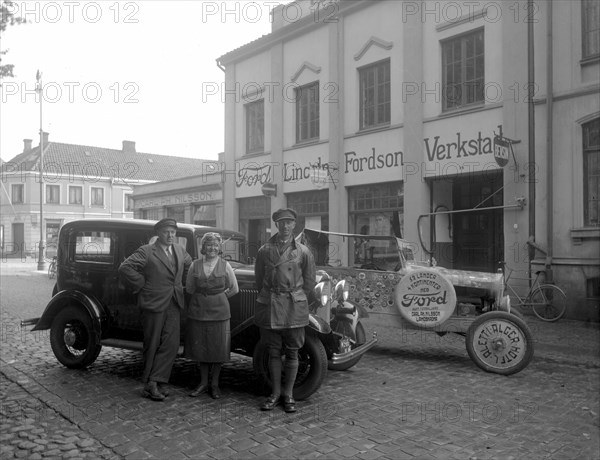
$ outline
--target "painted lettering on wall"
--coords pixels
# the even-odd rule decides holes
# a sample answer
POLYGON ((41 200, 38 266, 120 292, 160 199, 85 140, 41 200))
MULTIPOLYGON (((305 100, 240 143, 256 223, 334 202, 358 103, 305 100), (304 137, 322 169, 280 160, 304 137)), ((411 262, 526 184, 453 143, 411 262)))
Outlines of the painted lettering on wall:
POLYGON ((261 185, 273 181, 273 164, 268 164, 263 166, 246 166, 240 169, 237 174, 236 186, 240 187, 244 185, 248 186, 261 185))
POLYGON ((337 177, 338 166, 334 163, 323 163, 321 157, 319 156, 316 163, 309 163, 308 166, 303 166, 297 163, 284 163, 283 172, 283 180, 286 182, 297 182, 306 179, 310 179, 314 183, 318 182, 323 184, 332 183, 335 187, 338 181, 337 177))
POLYGON ((481 131, 479 131, 477 137, 471 138, 463 139, 460 132, 456 133, 456 142, 440 142, 440 136, 435 136, 432 141, 430 138, 424 138, 427 159, 431 162, 435 160, 445 160, 465 158, 478 155, 493 154, 493 141, 491 137, 482 137, 481 131))
POLYGON ((401 166, 402 162, 402 151, 382 154, 378 154, 373 146, 371 153, 366 155, 360 155, 353 151, 344 153, 345 157, 345 173, 352 172, 361 172, 401 166))
POLYGON ((193 192, 185 194, 146 199, 136 200, 136 206, 140 208, 145 208, 177 204, 212 201, 221 199, 221 195, 220 192, 215 193, 210 191, 204 192, 193 192))

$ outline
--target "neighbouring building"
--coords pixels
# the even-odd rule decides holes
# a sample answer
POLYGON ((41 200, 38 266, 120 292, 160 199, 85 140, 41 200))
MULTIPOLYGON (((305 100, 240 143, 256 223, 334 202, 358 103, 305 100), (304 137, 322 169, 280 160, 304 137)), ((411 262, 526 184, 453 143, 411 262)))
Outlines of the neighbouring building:
MULTIPOLYGON (((496 272, 500 260, 518 270, 545 269, 547 278, 567 291, 570 317, 598 320, 600 291, 600 98, 598 91, 600 64, 599 3, 591 0, 486 2, 463 2, 372 0, 300 0, 273 9, 273 32, 219 57, 218 65, 224 69, 225 149, 222 167, 224 226, 244 232, 250 240, 249 255, 272 233, 271 211, 283 206, 295 207, 300 214, 297 228, 310 227, 350 233, 385 232, 414 242, 418 258, 435 259, 440 266, 496 272)), ((330 245, 330 263, 347 263, 353 253, 342 240, 330 245)))
POLYGON ((205 160, 137 152, 133 141, 123 141, 121 150, 62 143, 49 141, 48 133, 44 133, 42 162, 43 180, 40 187, 40 146, 32 147, 32 140, 24 139, 24 150, 10 161, 2 162, 2 189, 0 203, 1 218, 0 225, 1 249, 3 257, 38 257, 41 224, 46 258, 55 254, 58 233, 64 222, 84 218, 134 218, 133 189, 136 185, 177 179, 191 175, 202 175, 205 160), (41 212, 44 218, 40 219, 40 195, 42 199, 41 212))
POLYGON ((164 217, 173 217, 179 222, 183 222, 216 227, 223 227, 223 207, 221 183, 221 175, 218 169, 219 162, 207 161, 202 163, 203 174, 148 184, 135 185, 132 198, 134 202, 134 217, 144 219, 160 219, 164 217))

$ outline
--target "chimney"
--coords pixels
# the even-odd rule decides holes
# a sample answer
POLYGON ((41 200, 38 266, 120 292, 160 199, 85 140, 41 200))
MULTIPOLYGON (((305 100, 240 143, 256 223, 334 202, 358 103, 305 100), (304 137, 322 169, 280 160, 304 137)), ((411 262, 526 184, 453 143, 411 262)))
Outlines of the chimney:
POLYGON ((122 140, 122 149, 123 153, 136 153, 135 142, 135 141, 122 140))
POLYGON ((32 149, 32 139, 23 139, 24 146, 23 151, 24 154, 32 149))
POLYGON ((49 133, 47 132, 43 132, 43 141, 44 147, 45 149, 49 142, 48 137, 49 139, 49 133))

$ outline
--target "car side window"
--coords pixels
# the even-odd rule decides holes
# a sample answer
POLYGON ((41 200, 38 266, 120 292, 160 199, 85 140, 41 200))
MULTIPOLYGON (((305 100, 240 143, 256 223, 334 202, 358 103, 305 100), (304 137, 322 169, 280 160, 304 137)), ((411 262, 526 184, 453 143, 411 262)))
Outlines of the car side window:
POLYGON ((76 262, 81 262, 97 264, 113 264, 115 260, 115 242, 116 236, 114 232, 90 231, 78 231, 74 236, 74 247, 73 260, 76 262))

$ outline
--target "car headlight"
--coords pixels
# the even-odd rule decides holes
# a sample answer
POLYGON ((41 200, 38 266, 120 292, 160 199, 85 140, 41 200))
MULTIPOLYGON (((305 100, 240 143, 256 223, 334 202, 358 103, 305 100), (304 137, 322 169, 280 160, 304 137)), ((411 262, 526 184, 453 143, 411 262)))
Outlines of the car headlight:
POLYGON ((348 299, 349 291, 349 287, 345 280, 341 280, 336 284, 335 291, 335 297, 336 301, 340 302, 344 302, 348 299))
POLYGON ((330 284, 329 280, 325 280, 318 282, 314 289, 316 297, 318 298, 322 306, 326 306, 328 304, 331 293, 330 290, 330 284))

